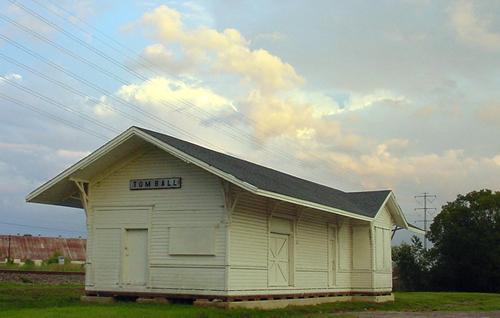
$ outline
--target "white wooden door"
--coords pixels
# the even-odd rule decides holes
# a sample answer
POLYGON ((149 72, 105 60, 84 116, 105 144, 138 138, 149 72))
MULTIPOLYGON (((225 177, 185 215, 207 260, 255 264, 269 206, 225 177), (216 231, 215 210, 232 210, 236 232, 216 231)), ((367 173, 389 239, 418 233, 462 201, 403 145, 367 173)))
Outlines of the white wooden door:
POLYGON ((125 284, 142 285, 146 284, 148 272, 148 229, 126 229, 125 232, 124 253, 123 270, 123 280, 125 284))
POLYGON ((268 274, 269 286, 288 286, 289 284, 290 269, 289 262, 289 235, 273 233, 270 233, 269 250, 268 274))

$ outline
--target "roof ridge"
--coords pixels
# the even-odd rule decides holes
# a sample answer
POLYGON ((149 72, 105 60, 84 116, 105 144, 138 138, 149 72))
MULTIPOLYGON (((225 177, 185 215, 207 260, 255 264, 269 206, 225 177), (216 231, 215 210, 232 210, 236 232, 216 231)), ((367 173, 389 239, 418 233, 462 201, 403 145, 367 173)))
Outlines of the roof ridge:
POLYGON ((344 193, 351 194, 362 193, 366 193, 383 192, 390 192, 393 190, 389 189, 382 189, 378 190, 374 190, 358 191, 349 191, 344 193))

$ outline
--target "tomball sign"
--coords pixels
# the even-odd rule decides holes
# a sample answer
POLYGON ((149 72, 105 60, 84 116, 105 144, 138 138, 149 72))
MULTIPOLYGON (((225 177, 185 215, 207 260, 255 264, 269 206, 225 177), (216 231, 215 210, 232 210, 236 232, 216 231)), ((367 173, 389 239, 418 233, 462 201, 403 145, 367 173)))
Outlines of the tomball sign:
POLYGON ((130 180, 129 187, 130 185, 130 190, 145 190, 166 189, 170 189, 181 188, 181 177, 172 177, 170 178, 163 178, 141 179, 134 179, 130 180))

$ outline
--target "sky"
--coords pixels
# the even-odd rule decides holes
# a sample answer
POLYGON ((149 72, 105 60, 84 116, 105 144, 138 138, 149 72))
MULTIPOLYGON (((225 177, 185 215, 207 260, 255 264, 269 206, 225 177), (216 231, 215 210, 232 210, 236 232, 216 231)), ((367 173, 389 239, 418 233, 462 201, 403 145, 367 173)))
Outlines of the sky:
MULTIPOLYGON (((429 212, 429 219, 439 213, 440 207, 460 194, 485 188, 500 190, 500 24, 498 1, 303 1, 100 1, 8 0, 0 4, 0 234, 86 236, 83 210, 25 203, 25 195, 133 124, 152 129, 313 181, 347 191, 392 189, 408 219, 422 227, 422 200, 414 197, 426 191, 437 196, 428 203, 437 210, 429 212)), ((409 240, 409 234, 400 230, 394 240, 394 244, 409 240)))

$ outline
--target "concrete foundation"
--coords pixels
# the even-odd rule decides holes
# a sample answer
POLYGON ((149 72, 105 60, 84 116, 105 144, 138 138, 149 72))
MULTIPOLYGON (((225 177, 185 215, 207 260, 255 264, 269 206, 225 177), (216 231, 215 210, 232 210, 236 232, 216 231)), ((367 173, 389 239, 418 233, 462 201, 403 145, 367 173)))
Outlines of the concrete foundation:
POLYGON ((389 295, 369 296, 343 296, 323 297, 307 298, 285 299, 262 300, 242 301, 229 301, 225 302, 219 301, 212 302, 204 300, 197 302, 195 301, 194 305, 203 306, 211 306, 225 308, 229 309, 234 308, 261 309, 278 309, 290 306, 310 306, 328 303, 343 302, 355 301, 358 302, 374 302, 379 303, 383 302, 394 301, 394 294, 389 295))
POLYGON ((182 299, 193 301, 193 305, 202 307, 237 308, 260 309, 275 309, 284 308, 288 306, 311 306, 320 304, 351 301, 358 302, 372 302, 377 303, 394 301, 394 294, 368 294, 358 293, 334 295, 315 294, 287 295, 287 297, 280 295, 281 298, 273 298, 278 296, 268 295, 252 296, 252 298, 248 298, 232 296, 207 298, 200 295, 184 295, 144 293, 104 292, 98 292, 100 296, 94 295, 83 296, 82 301, 101 303, 109 303, 114 301, 114 297, 122 296, 139 297, 135 300, 139 303, 158 303, 167 304, 174 300, 182 299))
POLYGON ((97 303, 102 304, 111 303, 115 302, 115 299, 112 297, 94 296, 81 296, 80 300, 84 302, 97 303))
POLYGON ((353 295, 351 301, 360 302, 373 302, 378 303, 387 302, 391 302, 395 300, 394 294, 392 293, 389 295, 383 295, 363 296, 359 296, 353 295))
POLYGON ((296 299, 282 299, 266 300, 244 301, 222 302, 217 302, 213 304, 215 306, 229 309, 236 308, 259 309, 277 309, 284 308, 288 306, 309 306, 321 304, 326 303, 343 302, 351 300, 351 296, 337 296, 333 297, 304 298, 296 299))

